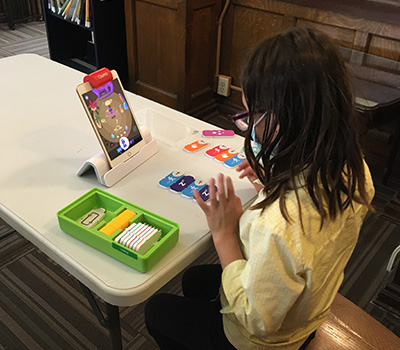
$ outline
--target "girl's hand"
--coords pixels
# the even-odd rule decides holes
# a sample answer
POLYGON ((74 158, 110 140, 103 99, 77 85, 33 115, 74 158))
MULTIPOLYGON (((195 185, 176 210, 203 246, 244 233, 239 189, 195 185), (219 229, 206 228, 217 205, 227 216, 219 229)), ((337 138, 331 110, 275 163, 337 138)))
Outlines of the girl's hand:
POLYGON ((218 193, 215 188, 215 179, 211 178, 209 183, 210 205, 206 204, 201 198, 198 191, 194 191, 194 197, 198 204, 205 214, 209 228, 212 234, 213 240, 220 259, 221 264, 223 268, 232 261, 243 258, 239 245, 238 236, 239 220, 243 212, 240 198, 235 195, 232 179, 227 176, 225 184, 225 178, 223 174, 218 174, 218 193))
POLYGON ((249 181, 250 181, 257 192, 260 192, 264 187, 261 183, 257 183, 258 178, 254 170, 252 169, 247 160, 245 160, 236 167, 236 171, 241 172, 239 176, 240 179, 247 177, 249 181))

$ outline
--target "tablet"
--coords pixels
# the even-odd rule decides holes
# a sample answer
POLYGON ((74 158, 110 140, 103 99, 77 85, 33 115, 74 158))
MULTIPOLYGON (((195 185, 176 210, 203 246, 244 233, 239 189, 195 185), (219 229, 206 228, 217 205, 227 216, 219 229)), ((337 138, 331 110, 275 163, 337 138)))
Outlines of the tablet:
POLYGON ((135 155, 146 144, 141 133, 139 125, 126 97, 120 80, 116 71, 112 69, 112 80, 99 87, 93 88, 88 81, 77 86, 76 90, 104 153, 109 163, 111 168, 116 166, 121 163, 126 161, 135 155))

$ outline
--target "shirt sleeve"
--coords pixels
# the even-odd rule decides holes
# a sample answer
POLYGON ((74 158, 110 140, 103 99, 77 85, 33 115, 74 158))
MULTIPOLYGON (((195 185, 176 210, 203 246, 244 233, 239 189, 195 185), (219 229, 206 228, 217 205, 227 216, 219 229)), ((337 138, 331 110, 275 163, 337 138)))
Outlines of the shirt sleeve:
POLYGON ((244 328, 254 335, 262 337, 275 333, 280 327, 287 314, 303 290, 306 282, 304 276, 302 264, 295 257, 291 250, 296 242, 288 242, 284 240, 284 235, 272 232, 260 220, 255 220, 250 229, 248 260, 243 259, 234 261, 225 268, 222 275, 222 287, 227 301, 229 305, 222 309, 222 313, 234 315, 244 328))

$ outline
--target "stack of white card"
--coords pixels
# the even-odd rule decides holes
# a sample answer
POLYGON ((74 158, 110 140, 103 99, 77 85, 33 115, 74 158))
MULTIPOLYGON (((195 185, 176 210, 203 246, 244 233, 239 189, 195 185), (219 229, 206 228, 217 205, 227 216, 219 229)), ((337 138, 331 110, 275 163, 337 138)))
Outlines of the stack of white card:
POLYGON ((143 255, 158 241, 161 235, 161 230, 158 229, 146 224, 138 222, 132 224, 127 228, 119 235, 115 239, 115 241, 136 252, 143 255))

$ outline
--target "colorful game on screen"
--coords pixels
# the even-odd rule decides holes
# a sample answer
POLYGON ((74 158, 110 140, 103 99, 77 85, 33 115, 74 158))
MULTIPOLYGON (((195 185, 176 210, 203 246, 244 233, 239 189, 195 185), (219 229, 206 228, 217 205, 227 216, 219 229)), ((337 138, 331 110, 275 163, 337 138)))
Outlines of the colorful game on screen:
POLYGON ((122 92, 122 88, 116 78, 99 88, 95 88, 83 95, 84 100, 99 132, 102 142, 107 150, 109 155, 112 160, 135 144, 142 140, 141 136, 128 105, 122 92))

